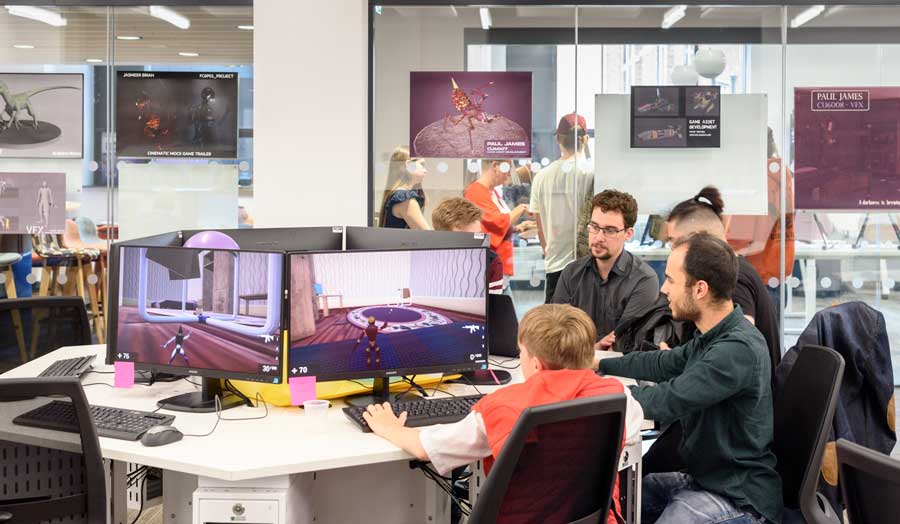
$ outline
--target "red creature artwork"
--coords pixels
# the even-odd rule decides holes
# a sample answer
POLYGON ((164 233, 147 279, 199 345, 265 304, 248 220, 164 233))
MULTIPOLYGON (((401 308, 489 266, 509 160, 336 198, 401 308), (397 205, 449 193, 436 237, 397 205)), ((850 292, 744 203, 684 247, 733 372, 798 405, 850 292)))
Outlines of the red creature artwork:
POLYGON ((472 132, 475 128, 473 121, 489 123, 500 116, 499 113, 491 115, 485 112, 482 105, 488 96, 483 90, 489 87, 493 87, 494 82, 489 82, 472 90, 468 95, 451 77, 452 87, 451 99, 454 106, 460 113, 457 117, 453 118, 449 113, 445 113, 444 120, 444 131, 450 121, 454 127, 465 121, 468 128, 470 147, 474 149, 472 136, 472 132))

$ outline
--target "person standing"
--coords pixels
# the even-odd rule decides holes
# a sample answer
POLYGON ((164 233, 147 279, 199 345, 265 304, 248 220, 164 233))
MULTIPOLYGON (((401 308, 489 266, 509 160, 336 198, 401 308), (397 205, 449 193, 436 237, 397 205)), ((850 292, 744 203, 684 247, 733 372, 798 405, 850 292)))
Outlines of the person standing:
POLYGON ((430 230, 424 215, 426 200, 421 184, 427 173, 423 159, 410 157, 409 149, 403 147, 398 147, 393 152, 390 161, 387 181, 380 209, 380 227, 408 229, 430 230))

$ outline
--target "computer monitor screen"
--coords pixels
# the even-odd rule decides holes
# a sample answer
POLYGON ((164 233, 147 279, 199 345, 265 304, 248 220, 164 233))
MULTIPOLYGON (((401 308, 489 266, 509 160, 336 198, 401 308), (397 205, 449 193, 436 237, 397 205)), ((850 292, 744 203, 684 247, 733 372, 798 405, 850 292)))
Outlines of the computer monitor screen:
POLYGON ((318 380, 329 380, 458 371, 486 368, 488 355, 485 338, 487 318, 486 248, 401 250, 304 254, 290 254, 290 339, 287 368, 288 376, 316 376, 318 380))
POLYGON ((113 360, 134 362, 137 369, 212 377, 279 383, 281 376, 283 254, 278 253, 180 248, 121 246, 119 254, 119 276, 117 301, 112 312, 115 317, 111 332, 113 360))

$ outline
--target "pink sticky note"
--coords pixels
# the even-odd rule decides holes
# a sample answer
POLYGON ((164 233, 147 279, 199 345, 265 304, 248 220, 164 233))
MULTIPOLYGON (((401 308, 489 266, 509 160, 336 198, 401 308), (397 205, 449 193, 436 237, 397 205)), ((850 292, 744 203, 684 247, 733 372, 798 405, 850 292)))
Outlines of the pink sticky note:
POLYGON ((114 378, 114 386, 118 388, 131 388, 134 384, 134 362, 128 361, 116 361, 114 364, 114 369, 115 373, 114 378))
POLYGON ((306 376, 302 377, 291 377, 288 382, 289 386, 291 404, 296 406, 301 405, 304 401, 309 400, 316 399, 316 377, 312 376, 306 376))

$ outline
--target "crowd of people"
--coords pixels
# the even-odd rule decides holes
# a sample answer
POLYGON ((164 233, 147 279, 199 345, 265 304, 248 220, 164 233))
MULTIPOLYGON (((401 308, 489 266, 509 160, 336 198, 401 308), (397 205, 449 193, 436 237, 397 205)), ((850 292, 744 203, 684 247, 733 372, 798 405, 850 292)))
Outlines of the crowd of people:
MULTIPOLYGON (((546 266, 546 304, 531 309, 521 320, 518 341, 524 382, 504 388, 483 398, 463 422, 418 430, 409 428, 385 406, 370 405, 366 418, 372 430, 423 460, 429 460, 443 473, 478 458, 496 456, 520 412, 528 406, 614 392, 627 393, 626 440, 635 440, 644 417, 671 426, 644 460, 663 455, 678 467, 652 465, 643 480, 642 520, 651 523, 780 523, 782 510, 781 487, 773 452, 772 376, 781 356, 775 305, 755 266, 734 251, 726 238, 725 203, 716 187, 705 187, 692 198, 674 205, 665 222, 664 240, 670 245, 662 286, 654 269, 626 249, 638 217, 638 203, 630 194, 612 189, 595 190, 584 119, 575 115, 565 115, 556 130, 561 157, 531 176, 530 201, 510 207, 499 190, 515 174, 512 160, 483 160, 479 177, 466 188, 464 196, 444 200, 431 212, 434 229, 487 233, 490 237, 490 292, 503 293, 512 267, 512 235, 536 227, 546 266), (642 385, 626 388, 607 375, 638 379, 642 385), (600 358, 607 349, 625 353, 619 358, 600 358), (577 257, 579 238, 585 239, 585 254, 577 257)), ((394 154, 381 209, 381 226, 428 229, 424 214, 427 204, 421 185, 426 172, 421 162, 399 148, 394 154)), ((616 522, 613 510, 607 522, 616 522)))

